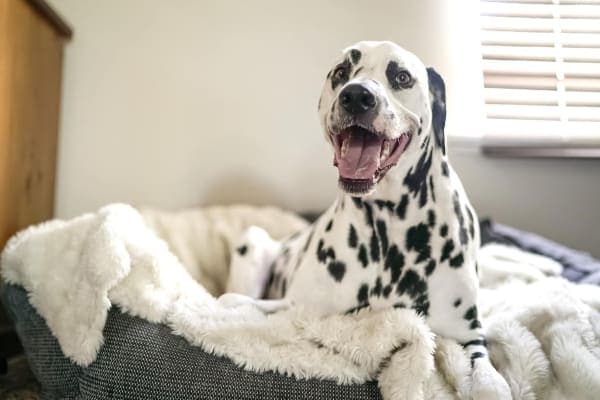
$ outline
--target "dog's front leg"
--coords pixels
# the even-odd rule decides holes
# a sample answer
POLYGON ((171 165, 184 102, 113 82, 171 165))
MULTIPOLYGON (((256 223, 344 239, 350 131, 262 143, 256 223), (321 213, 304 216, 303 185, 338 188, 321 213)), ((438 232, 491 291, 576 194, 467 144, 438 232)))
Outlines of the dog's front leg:
POLYGON ((452 336, 462 345, 471 364, 471 370, 472 382, 471 395, 474 400, 508 400, 512 399, 511 391, 506 381, 493 366, 489 358, 485 336, 478 315, 477 305, 473 305, 466 310, 462 316, 453 320, 454 329, 449 330, 455 333, 452 336))
POLYGON ((477 400, 500 399, 504 400, 512 399, 510 388, 505 380, 493 366, 490 361, 488 353, 484 334, 479 329, 477 338, 461 343, 471 361, 472 375, 472 399, 477 400))
POLYGON ((251 305, 266 313, 271 313, 287 309, 290 305, 287 299, 271 300, 261 300, 266 288, 267 282, 270 275, 273 263, 281 251, 281 243, 272 239, 264 229, 252 226, 244 233, 232 252, 230 268, 226 289, 226 293, 219 297, 218 302, 222 306, 230 308, 251 305))
POLYGON ((447 269, 438 271, 430 277, 430 296, 431 304, 428 322, 435 333, 441 336, 453 339, 462 345, 471 364, 472 380, 471 392, 473 400, 507 400, 512 398, 511 391, 506 381, 496 370, 491 363, 488 354, 484 332, 479 316, 477 301, 478 287, 476 280, 474 264, 469 270, 466 265, 461 269, 447 269), (447 284, 452 281, 452 285, 447 284))
POLYGON ((271 271, 273 263, 281 251, 281 243, 272 239, 264 229, 254 226, 252 226, 245 231, 240 240, 232 251, 230 267, 226 288, 226 293, 235 293, 248 296, 257 299, 261 298, 264 294, 271 271))

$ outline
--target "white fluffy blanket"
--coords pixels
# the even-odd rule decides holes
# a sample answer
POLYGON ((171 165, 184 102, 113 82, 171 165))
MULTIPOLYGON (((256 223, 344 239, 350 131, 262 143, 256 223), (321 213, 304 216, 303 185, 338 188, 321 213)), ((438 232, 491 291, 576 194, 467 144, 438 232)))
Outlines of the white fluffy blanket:
MULTIPOLYGON (((445 399, 466 398, 470 391, 469 362, 460 346, 445 338, 435 338, 421 319, 410 310, 390 310, 382 312, 362 312, 357 315, 316 318, 297 308, 271 315, 265 315, 251 306, 224 309, 215 298, 222 290, 227 276, 229 255, 235 237, 250 224, 261 225, 275 237, 281 237, 302 227, 304 222, 292 215, 270 208, 226 207, 174 213, 164 213, 146 210, 141 213, 127 205, 110 205, 92 214, 87 214, 69 221, 56 220, 24 230, 9 241, 1 257, 2 276, 7 282, 22 285, 29 293, 31 303, 46 320, 66 356, 83 366, 93 362, 103 341, 102 333, 108 310, 113 303, 125 311, 153 322, 169 324, 175 333, 207 351, 227 356, 244 368, 256 371, 271 370, 301 378, 311 377, 332 379, 342 383, 361 383, 377 377, 384 399, 445 399)), ((482 286, 481 309, 493 363, 509 384, 515 399, 597 399, 600 392, 600 288, 574 284, 552 276, 560 273, 560 267, 547 259, 504 247, 488 246, 481 251, 482 286)))

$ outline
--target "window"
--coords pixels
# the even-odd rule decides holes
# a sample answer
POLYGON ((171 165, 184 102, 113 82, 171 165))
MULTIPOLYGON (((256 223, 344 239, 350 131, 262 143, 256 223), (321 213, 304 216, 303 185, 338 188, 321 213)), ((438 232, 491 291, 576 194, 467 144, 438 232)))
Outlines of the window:
POLYGON ((486 119, 484 137, 484 144, 498 146, 596 149, 595 155, 600 147, 600 0, 480 0, 481 34, 486 119))

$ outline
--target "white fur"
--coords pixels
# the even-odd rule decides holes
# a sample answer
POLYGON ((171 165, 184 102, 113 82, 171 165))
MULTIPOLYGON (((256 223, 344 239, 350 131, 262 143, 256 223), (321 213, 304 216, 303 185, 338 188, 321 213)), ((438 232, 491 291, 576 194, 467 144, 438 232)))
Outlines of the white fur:
MULTIPOLYGON (((228 257, 220 257, 220 250, 205 246, 217 222, 196 211, 180 214, 160 213, 162 227, 168 227, 172 219, 177 229, 167 228, 169 245, 149 229, 137 211, 126 205, 110 205, 93 214, 87 214, 69 221, 55 221, 29 228, 11 239, 2 255, 2 276, 6 281, 24 286, 29 293, 31 303, 46 320, 66 355, 81 366, 93 362, 103 340, 102 333, 107 311, 113 303, 127 312, 155 322, 169 324, 178 335, 212 353, 227 356, 244 368, 259 372, 269 370, 302 378, 311 377, 333 379, 340 383, 358 383, 378 377, 384 399, 445 399, 466 398, 470 392, 469 361, 460 347, 449 339, 437 338, 435 344, 431 332, 421 319, 409 310, 362 311, 356 315, 320 317, 296 307, 269 316, 253 305, 223 307, 204 287, 210 279, 215 288, 227 280, 228 257), (201 259, 215 261, 204 271, 198 271, 204 286, 193 280, 168 246, 193 254, 203 251, 201 259), (377 370, 390 350, 404 343, 381 372, 377 370)), ((600 288, 574 285, 558 278, 536 277, 517 275, 516 279, 500 274, 492 289, 484 287, 481 294, 481 310, 493 364, 508 382, 514 399, 595 399, 600 390, 600 288)), ((291 218, 287 221, 290 231, 286 233, 279 213, 272 211, 270 223, 277 226, 283 236, 302 223, 291 218)), ((269 212, 247 209, 261 216, 247 218, 247 224, 256 224, 257 219, 269 220, 269 212)), ((494 258, 502 258, 502 247, 497 248, 480 267, 486 269, 494 258)), ((526 254, 511 253, 512 261, 518 264, 521 254, 529 268, 534 268, 526 254)), ((231 230, 233 238, 247 227, 244 222, 231 230)), ((552 272, 542 262, 541 271, 552 272)), ((153 212, 147 212, 147 220, 152 220, 153 212)), ((227 216, 227 207, 219 211, 227 216)))

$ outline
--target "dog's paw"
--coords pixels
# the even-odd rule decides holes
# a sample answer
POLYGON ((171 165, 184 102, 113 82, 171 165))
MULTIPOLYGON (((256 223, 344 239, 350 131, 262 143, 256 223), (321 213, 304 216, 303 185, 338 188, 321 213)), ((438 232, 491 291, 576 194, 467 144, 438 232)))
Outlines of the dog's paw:
POLYGON ((217 298, 217 303, 223 307, 228 308, 234 308, 244 306, 250 306, 255 307, 264 313, 273 313, 286 310, 291 307, 290 301, 286 299, 270 300, 265 300, 255 299, 248 296, 235 293, 226 293, 217 298))
POLYGON ((474 400, 511 400, 512 396, 510 388, 506 381, 494 368, 487 360, 476 360, 472 376, 472 385, 471 398, 474 400))
POLYGON ((233 308, 241 306, 246 305, 252 304, 255 300, 247 296, 235 293, 225 293, 218 298, 217 301, 218 304, 226 308, 233 308))

